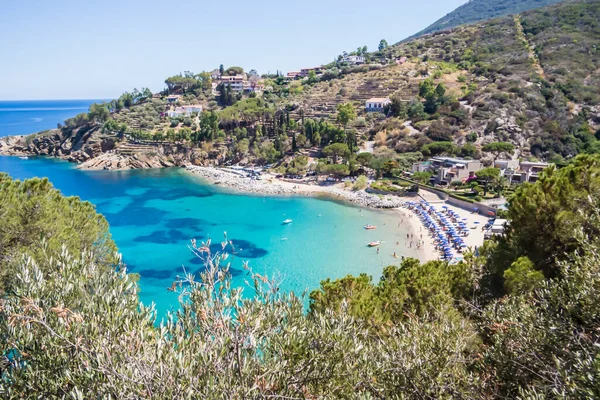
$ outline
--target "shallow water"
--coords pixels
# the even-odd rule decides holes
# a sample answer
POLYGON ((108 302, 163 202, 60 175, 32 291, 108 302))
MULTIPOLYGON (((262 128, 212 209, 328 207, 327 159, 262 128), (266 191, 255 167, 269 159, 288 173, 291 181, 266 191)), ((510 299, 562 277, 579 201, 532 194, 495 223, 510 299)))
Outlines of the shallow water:
POLYGON ((378 279, 384 267, 399 261, 392 257, 393 252, 416 258, 415 250, 404 247, 408 226, 398 226, 400 219, 396 212, 366 210, 328 200, 299 197, 266 197, 235 194, 213 185, 207 184, 185 170, 178 168, 155 170, 119 171, 83 171, 75 169, 73 164, 48 158, 32 158, 26 161, 15 157, 0 157, 0 171, 8 172, 13 178, 46 177, 66 195, 76 195, 93 203, 108 220, 113 237, 131 271, 140 273, 141 299, 146 305, 154 301, 161 316, 178 305, 176 295, 166 290, 183 270, 198 272, 202 266, 187 247, 190 239, 204 240, 212 238, 216 250, 226 231, 240 253, 231 262, 234 284, 242 286, 248 277, 241 260, 247 260, 254 272, 281 277, 282 290, 300 292, 318 287, 320 280, 365 272, 378 279), (376 248, 367 248, 366 243, 384 239, 378 255, 376 248), (366 224, 378 225, 378 230, 367 231, 362 228, 366 224), (282 220, 293 219, 292 224, 284 225, 282 220))

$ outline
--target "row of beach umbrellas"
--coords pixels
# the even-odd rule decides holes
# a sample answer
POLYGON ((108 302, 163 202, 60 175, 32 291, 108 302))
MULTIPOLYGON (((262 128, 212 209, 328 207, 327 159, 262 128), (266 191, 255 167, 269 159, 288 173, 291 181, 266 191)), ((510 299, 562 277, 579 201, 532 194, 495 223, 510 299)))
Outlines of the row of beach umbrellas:
POLYGON ((422 199, 420 203, 412 202, 407 202, 407 205, 416 211, 426 227, 433 232, 434 238, 437 245, 442 251, 444 259, 449 260, 455 259, 454 249, 463 249, 467 247, 461 235, 468 235, 468 228, 465 222, 466 219, 460 220, 460 216, 446 206, 443 206, 447 214, 447 216, 422 199), (452 221, 448 221, 449 216, 452 221))

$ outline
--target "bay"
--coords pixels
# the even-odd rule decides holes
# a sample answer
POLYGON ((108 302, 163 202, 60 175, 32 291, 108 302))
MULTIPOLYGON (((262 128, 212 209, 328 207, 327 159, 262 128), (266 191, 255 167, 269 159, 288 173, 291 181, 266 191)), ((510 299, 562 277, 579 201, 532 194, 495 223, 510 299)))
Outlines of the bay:
MULTIPOLYGON (((230 259, 234 286, 246 287, 250 276, 242 267, 242 261, 247 261, 254 272, 279 279, 281 290, 301 293, 318 287, 321 280, 328 278, 340 278, 349 274, 367 273, 378 279, 384 267, 398 262, 391 254, 417 257, 415 250, 404 247, 408 227, 401 224, 399 215, 392 211, 368 210, 329 200, 301 197, 270 197, 243 195, 206 183, 182 168, 124 171, 87 171, 76 169, 74 164, 50 158, 38 157, 22 160, 16 157, 0 157, 0 171, 6 172, 14 178, 47 177, 63 194, 77 196, 93 203, 109 222, 111 233, 130 271, 140 273, 141 301, 145 304, 155 302, 160 317, 177 307, 177 296, 167 290, 175 279, 186 271, 196 273, 202 269, 202 264, 187 247, 191 239, 202 240, 213 239, 213 250, 218 250, 225 231, 236 248, 237 255, 230 259), (384 239, 379 252, 374 248, 367 247, 367 242, 384 239), (367 231, 362 227, 367 224, 377 225, 378 229, 367 231), (293 219, 291 224, 283 224, 284 219, 293 219)), ((253 291, 247 286, 245 292, 249 297, 253 291)))

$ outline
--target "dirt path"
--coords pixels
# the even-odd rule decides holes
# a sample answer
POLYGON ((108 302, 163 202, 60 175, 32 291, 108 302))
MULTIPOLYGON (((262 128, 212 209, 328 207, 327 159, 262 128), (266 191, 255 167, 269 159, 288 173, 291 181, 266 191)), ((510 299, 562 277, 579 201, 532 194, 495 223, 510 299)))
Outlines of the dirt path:
POLYGON ((528 56, 532 63, 532 66, 536 72, 541 78, 545 79, 546 75, 532 46, 527 39, 524 33, 521 21, 520 15, 516 15, 514 18, 517 39, 521 41, 527 50, 528 52, 528 56))

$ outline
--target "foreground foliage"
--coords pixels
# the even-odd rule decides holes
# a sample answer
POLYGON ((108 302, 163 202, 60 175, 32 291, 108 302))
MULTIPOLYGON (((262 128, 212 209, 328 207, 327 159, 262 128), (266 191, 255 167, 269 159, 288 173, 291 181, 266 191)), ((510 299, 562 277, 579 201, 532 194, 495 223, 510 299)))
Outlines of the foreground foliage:
MULTIPOLYGON (((137 280, 118 264, 108 263, 103 245, 68 242, 60 248, 45 239, 32 251, 21 247, 22 254, 3 261, 11 274, 11 289, 0 298, 0 392, 4 398, 350 398, 485 398, 597 398, 600 394, 600 310, 596 305, 600 292, 600 257, 596 233, 600 218, 594 207, 600 196, 593 183, 600 171, 597 158, 580 157, 564 170, 549 170, 538 183, 523 188, 511 202, 509 213, 514 222, 505 242, 488 242, 477 257, 467 254, 463 263, 452 265, 441 262, 420 263, 409 259, 387 268, 377 284, 367 275, 323 282, 321 289, 312 293, 309 313, 304 309, 302 297, 280 292, 274 282, 249 270, 247 292, 232 287, 227 265, 229 243, 225 237, 220 254, 211 253, 210 243, 191 243, 190 250, 205 263, 200 277, 183 272, 172 288, 180 294, 181 308, 165 322, 157 325, 153 308, 139 306, 137 280), (560 191, 545 191, 543 204, 560 205, 544 211, 549 219, 569 217, 569 236, 557 236, 556 257, 533 257, 547 250, 543 241, 525 242, 522 236, 539 217, 523 208, 524 194, 545 188, 550 180, 564 186, 560 191), (490 277, 492 263, 499 268, 505 294, 490 277), (584 201, 590 204, 583 219, 576 217, 584 201)), ((4 179, 0 194, 15 185, 29 185, 4 179)), ((59 206, 64 199, 60 196, 47 201, 47 207, 59 206)))

